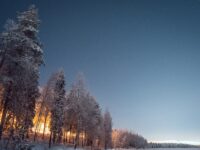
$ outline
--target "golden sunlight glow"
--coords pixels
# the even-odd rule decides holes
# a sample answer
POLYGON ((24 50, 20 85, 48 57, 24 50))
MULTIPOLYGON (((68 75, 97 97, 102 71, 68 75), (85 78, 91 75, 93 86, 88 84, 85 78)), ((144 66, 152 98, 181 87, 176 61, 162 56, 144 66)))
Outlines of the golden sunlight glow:
POLYGON ((71 133, 72 137, 75 138, 76 137, 76 133, 71 133))
POLYGON ((38 124, 38 128, 36 129, 36 125, 34 125, 34 127, 32 128, 32 131, 34 131, 35 132, 36 131, 37 133, 43 134, 43 131, 44 131, 44 134, 50 134, 50 128, 49 128, 48 124, 46 125, 46 127, 44 126, 44 123, 40 123, 38 124), (44 131, 44 128, 45 128, 45 131, 44 131), (36 131, 37 130, 37 131, 36 131))
POLYGON ((36 109, 35 107, 36 114, 33 120, 33 125, 34 125, 32 129, 32 131, 40 134, 43 134, 43 131, 45 135, 50 134, 50 122, 51 118, 50 117, 50 113, 47 113, 45 117, 44 113, 41 113, 41 104, 36 103, 36 109))
POLYGON ((83 138, 85 138, 85 134, 82 132, 81 134, 80 132, 79 138, 85 139, 83 138))
POLYGON ((67 137, 71 136, 70 135, 70 131, 67 132, 67 137))

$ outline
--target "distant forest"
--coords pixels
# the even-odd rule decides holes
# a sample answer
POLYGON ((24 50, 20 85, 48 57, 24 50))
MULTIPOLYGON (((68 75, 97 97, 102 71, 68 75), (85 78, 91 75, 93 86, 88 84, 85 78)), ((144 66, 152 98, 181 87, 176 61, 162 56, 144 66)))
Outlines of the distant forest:
POLYGON ((114 129, 112 132, 112 147, 115 148, 200 148, 200 146, 196 145, 185 144, 181 143, 161 143, 149 142, 142 136, 126 130, 120 130, 114 129))
POLYGON ((148 143, 148 148, 200 148, 200 146, 196 145, 185 144, 179 143, 148 143))

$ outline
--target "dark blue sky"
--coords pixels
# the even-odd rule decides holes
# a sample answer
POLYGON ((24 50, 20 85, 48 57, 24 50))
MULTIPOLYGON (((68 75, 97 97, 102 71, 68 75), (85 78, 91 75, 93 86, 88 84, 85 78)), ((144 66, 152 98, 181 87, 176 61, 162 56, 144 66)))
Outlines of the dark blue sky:
POLYGON ((88 87, 104 109, 109 108, 113 118, 113 123, 115 128, 126 128, 141 134, 149 140, 158 141, 168 140, 191 141, 195 141, 200 143, 200 38, 200 0, 104 0, 78 0, 20 0, 16 1, 10 0, 1 0, 0 5, 0 20, 1 32, 7 18, 15 18, 17 11, 22 11, 28 8, 29 4, 35 4, 39 9, 40 18, 42 21, 40 31, 40 37, 44 47, 46 66, 41 69, 41 77, 40 82, 42 86, 49 77, 51 73, 62 67, 65 70, 68 88, 78 72, 83 72, 86 78, 88 87))

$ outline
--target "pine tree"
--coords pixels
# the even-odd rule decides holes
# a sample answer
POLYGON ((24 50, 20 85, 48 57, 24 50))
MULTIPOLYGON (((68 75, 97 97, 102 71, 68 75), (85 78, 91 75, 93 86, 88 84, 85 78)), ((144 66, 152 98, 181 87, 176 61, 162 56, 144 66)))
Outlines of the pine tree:
POLYGON ((25 37, 24 38, 25 42, 23 46, 25 46, 26 52, 26 59, 32 64, 34 69, 38 71, 40 66, 44 63, 43 60, 43 54, 42 45, 39 40, 38 36, 40 21, 38 18, 38 11, 33 4, 28 10, 18 14, 17 18, 18 20, 18 28, 20 32, 24 34, 25 37))
POLYGON ((23 48, 25 52, 24 67, 25 65, 24 73, 25 79, 24 77, 25 82, 21 82, 25 84, 24 85, 25 90, 24 101, 22 101, 22 107, 24 108, 25 112, 23 116, 23 120, 22 129, 25 130, 21 132, 27 133, 29 128, 33 125, 32 121, 34 117, 35 113, 35 106, 36 100, 39 96, 38 82, 39 76, 39 68, 43 63, 43 52, 41 44, 38 37, 38 31, 40 20, 39 22, 38 16, 38 12, 35 6, 31 6, 28 10, 18 14, 17 18, 18 20, 18 31, 24 35, 24 40, 26 41, 23 45, 22 50, 23 48))
POLYGON ((40 43, 37 36, 39 24, 38 16, 37 11, 33 5, 26 11, 18 14, 18 18, 17 23, 10 21, 6 26, 6 31, 2 33, 1 38, 1 43, 0 62, 0 66, 1 82, 5 90, 3 100, 3 109, 0 128, 0 138, 1 138, 6 116, 8 110, 17 116, 18 120, 21 124, 22 138, 24 137, 24 133, 27 133, 28 129, 32 126, 32 120, 34 116, 35 102, 36 99, 39 95, 38 86, 39 72, 39 68, 43 63, 43 51, 40 43), (21 106, 25 113, 19 111, 18 110, 16 114, 16 106, 21 106))
POLYGON ((9 106, 14 105, 13 98, 12 100, 11 96, 14 92, 13 93, 16 84, 15 80, 16 76, 16 73, 21 71, 22 68, 21 63, 23 60, 23 52, 17 48, 21 47, 22 41, 21 34, 19 33, 17 29, 18 25, 11 20, 9 20, 6 25, 6 30, 2 33, 0 38, 1 40, 1 53, 0 59, 1 57, 0 68, 0 81, 4 88, 4 92, 2 100, 2 114, 0 128, 0 140, 1 138, 6 118, 6 115, 8 111, 9 107, 9 106))

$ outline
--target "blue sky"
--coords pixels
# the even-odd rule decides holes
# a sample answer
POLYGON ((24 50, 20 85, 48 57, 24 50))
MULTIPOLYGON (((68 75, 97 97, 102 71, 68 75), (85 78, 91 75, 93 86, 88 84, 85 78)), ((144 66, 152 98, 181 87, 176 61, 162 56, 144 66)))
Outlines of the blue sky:
POLYGON ((157 0, 90 0, 58 0, 41 0, 21 0, 17 1, 9 0, 1 0, 0 5, 0 20, 1 32, 7 18, 15 18, 17 11, 22 11, 28 8, 29 4, 35 4, 38 8, 41 21, 40 38, 44 45, 45 67, 41 67, 41 73, 40 84, 44 85, 51 73, 61 68, 65 69, 68 90, 78 72, 83 72, 87 81, 87 85, 92 94, 97 98, 103 109, 108 108, 112 114, 114 127, 128 129, 141 134, 149 140, 156 141, 176 140, 181 141, 191 141, 200 142, 200 65, 200 1, 196 0, 167 0, 163 1, 157 0))

